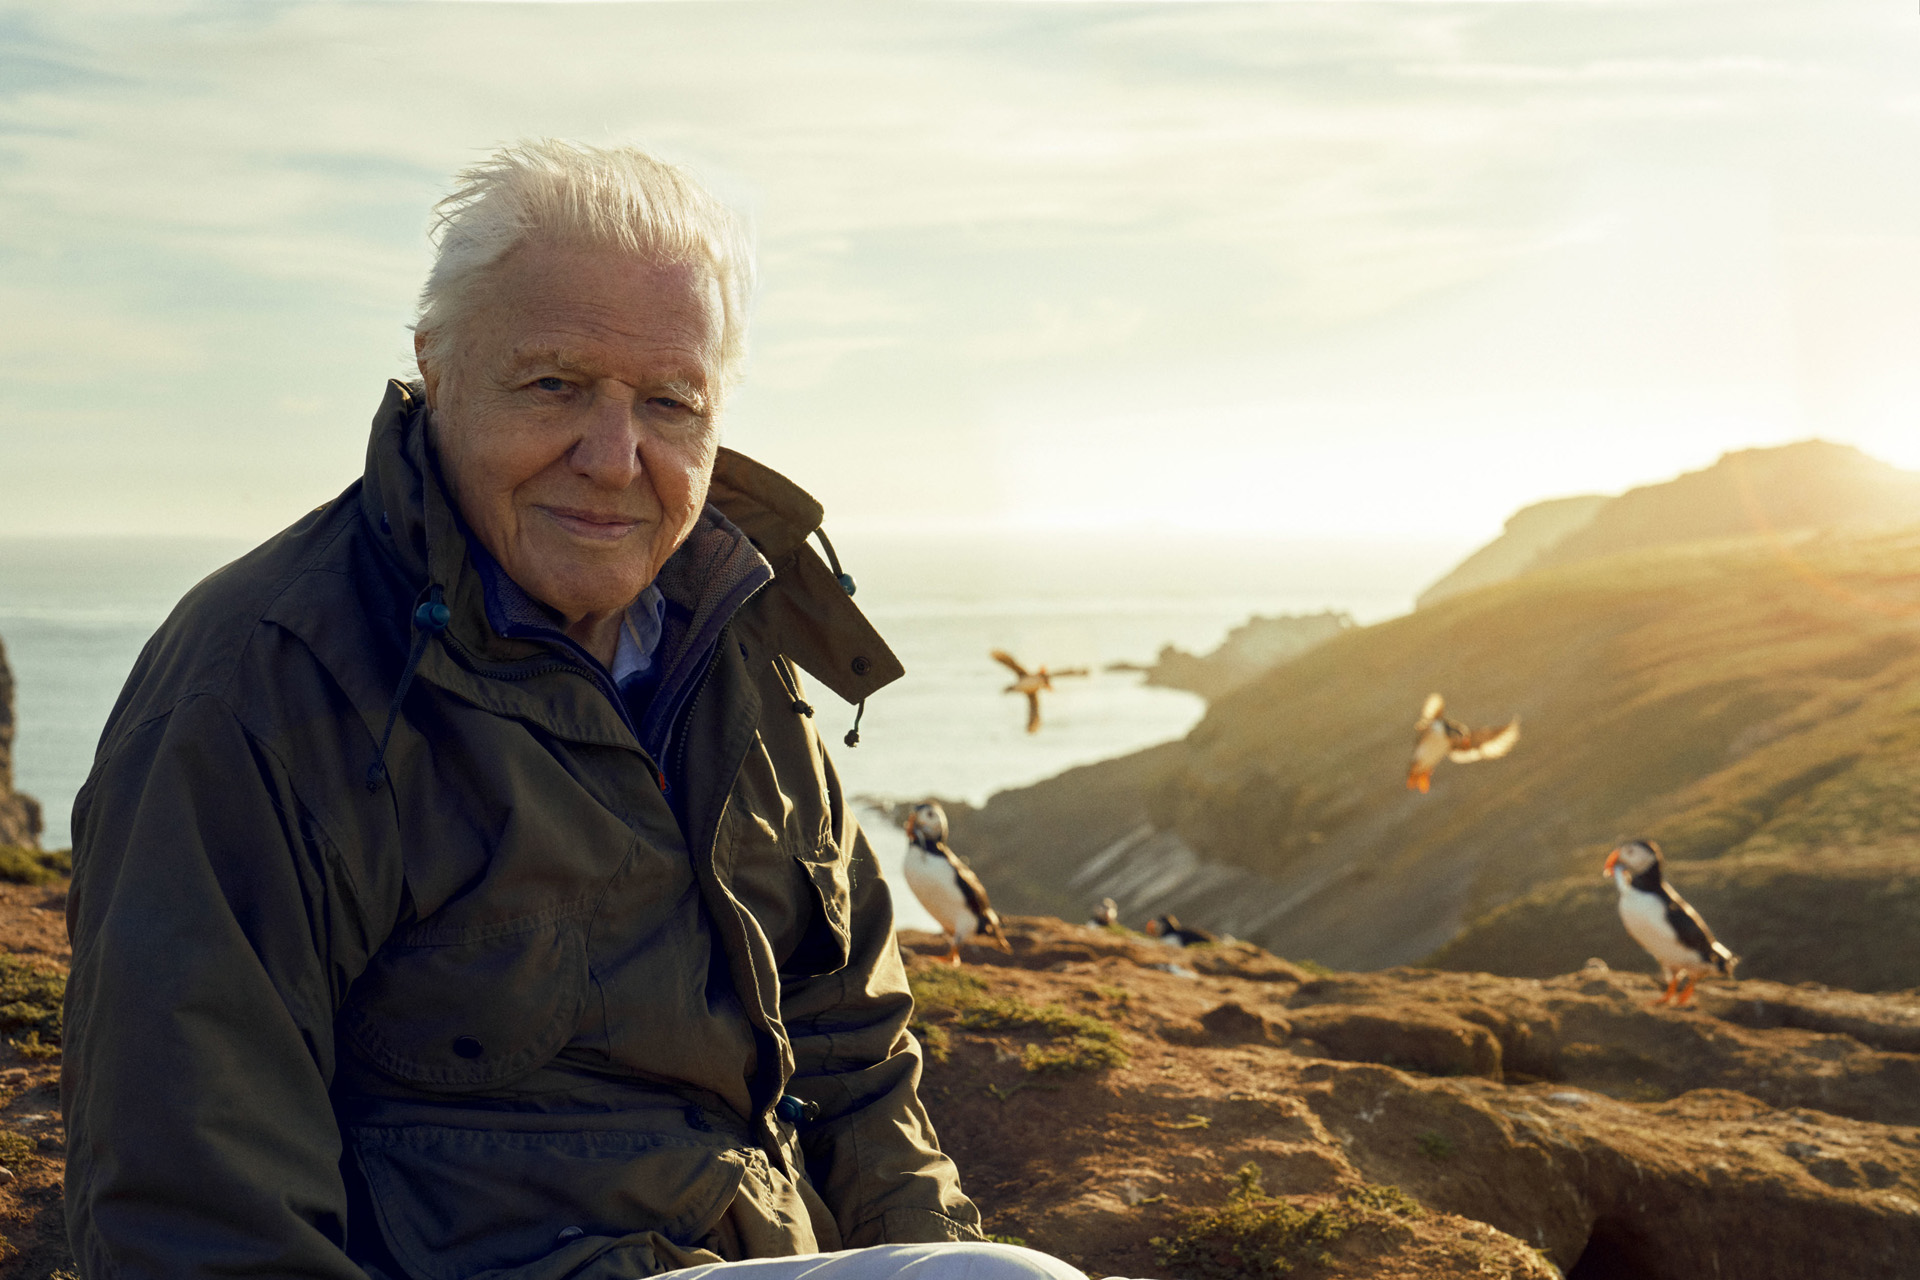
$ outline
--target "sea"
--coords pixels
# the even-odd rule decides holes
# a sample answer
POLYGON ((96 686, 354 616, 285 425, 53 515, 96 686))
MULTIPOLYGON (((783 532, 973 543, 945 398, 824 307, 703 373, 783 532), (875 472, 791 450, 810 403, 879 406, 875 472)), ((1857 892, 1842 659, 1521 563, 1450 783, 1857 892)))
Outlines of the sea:
MULTIPOLYGON (((934 795, 981 804, 995 792, 1183 736, 1206 710, 1196 695, 1145 685, 1139 673, 1107 669, 1117 664, 1149 664, 1166 644, 1204 654, 1250 616, 1340 610, 1364 624, 1399 614, 1466 549, 1457 543, 1279 539, 1174 532, 1000 531, 961 534, 854 528, 835 536, 835 552, 856 583, 856 600, 899 655, 908 674, 865 705, 857 748, 840 745, 856 711, 817 686, 807 690, 823 734, 890 879, 896 877, 905 840, 880 806, 934 795), (1061 680, 1044 702, 1041 731, 1027 734, 1024 698, 1005 691, 1011 675, 988 655, 998 647, 1030 665, 1090 668, 1087 677, 1061 680)), ((41 800, 46 816, 45 847, 66 847, 73 799, 87 775, 103 725, 140 649, 187 589, 249 547, 231 538, 0 538, 0 634, 16 685, 15 786, 41 800)), ((910 894, 897 894, 902 927, 932 927, 910 894)))

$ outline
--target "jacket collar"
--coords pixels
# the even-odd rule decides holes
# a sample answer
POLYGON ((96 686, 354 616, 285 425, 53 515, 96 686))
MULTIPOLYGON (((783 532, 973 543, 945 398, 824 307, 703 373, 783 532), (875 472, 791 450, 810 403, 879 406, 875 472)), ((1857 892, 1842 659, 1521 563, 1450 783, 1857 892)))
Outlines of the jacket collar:
MULTIPOLYGON (((859 702, 904 674, 903 666, 806 540, 821 524, 823 509, 815 499, 785 477, 737 452, 722 447, 716 462, 706 516, 660 574, 662 594, 686 607, 690 624, 678 639, 689 645, 724 603, 738 608, 741 577, 749 570, 746 549, 773 574, 755 603, 770 621, 782 653, 847 702, 859 702), (724 548, 715 534, 737 531, 724 548), (737 534, 744 534, 751 548, 737 547, 737 534)), ((443 482, 429 441, 423 389, 393 379, 373 422, 361 499, 364 516, 423 593, 429 584, 441 585, 452 617, 446 635, 469 656, 478 674, 500 674, 552 656, 542 642, 501 636, 487 619, 485 587, 468 554, 466 533, 443 482)), ((452 682, 452 660, 430 660, 421 670, 439 683, 452 682)))

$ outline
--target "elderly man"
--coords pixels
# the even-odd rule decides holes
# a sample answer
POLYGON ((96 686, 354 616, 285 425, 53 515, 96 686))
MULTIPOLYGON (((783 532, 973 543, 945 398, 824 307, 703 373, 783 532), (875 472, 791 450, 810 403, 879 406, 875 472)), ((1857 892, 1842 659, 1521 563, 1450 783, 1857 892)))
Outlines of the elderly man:
POLYGON ((632 1277, 715 1265, 759 1275, 1078 1277, 1045 1255, 986 1243, 916 1094, 920 1063, 887 892, 802 698, 797 668, 854 702, 900 675, 900 666, 808 545, 822 509, 795 485, 717 444, 720 410, 741 358, 751 261, 735 220, 683 174, 638 152, 541 143, 497 154, 447 199, 416 334, 421 382, 390 384, 373 425, 364 475, 342 495, 192 590, 145 650, 122 693, 75 811, 74 948, 65 1078, 70 1233, 84 1276, 632 1277))

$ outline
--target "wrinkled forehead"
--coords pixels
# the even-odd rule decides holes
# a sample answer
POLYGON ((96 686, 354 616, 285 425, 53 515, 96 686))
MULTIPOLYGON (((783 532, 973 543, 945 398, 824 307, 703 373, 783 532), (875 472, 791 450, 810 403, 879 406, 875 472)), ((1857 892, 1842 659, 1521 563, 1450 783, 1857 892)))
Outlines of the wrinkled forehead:
POLYGON ((565 369, 587 371, 611 355, 634 355, 654 364, 674 366, 673 375, 698 380, 712 373, 719 354, 725 317, 718 282, 711 268, 698 262, 664 261, 611 248, 528 243, 503 256, 476 302, 477 328, 494 336, 503 356, 511 361, 544 360, 565 369))

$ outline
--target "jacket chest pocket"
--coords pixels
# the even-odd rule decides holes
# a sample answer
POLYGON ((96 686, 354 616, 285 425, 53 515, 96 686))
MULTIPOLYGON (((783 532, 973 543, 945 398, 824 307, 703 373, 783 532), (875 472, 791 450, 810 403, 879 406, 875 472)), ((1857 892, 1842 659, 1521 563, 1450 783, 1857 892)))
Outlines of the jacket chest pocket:
POLYGON ((794 770, 799 779, 786 788, 764 741, 749 753, 738 775, 722 821, 716 861, 733 894, 761 925, 783 977, 810 977, 832 973, 845 966, 849 958, 851 887, 847 854, 832 836, 826 797, 809 770, 794 770))
POLYGON ((342 1030, 359 1056, 387 1075, 427 1089, 458 1091, 501 1085, 548 1063, 567 1042, 582 1016, 588 985, 586 950, 578 912, 561 912, 457 933, 419 926, 398 933, 379 952, 355 986, 342 1013, 342 1030))
POLYGON ((847 857, 834 842, 828 841, 806 855, 796 857, 810 886, 815 913, 813 923, 782 967, 788 977, 811 977, 836 972, 849 962, 851 890, 847 857))

